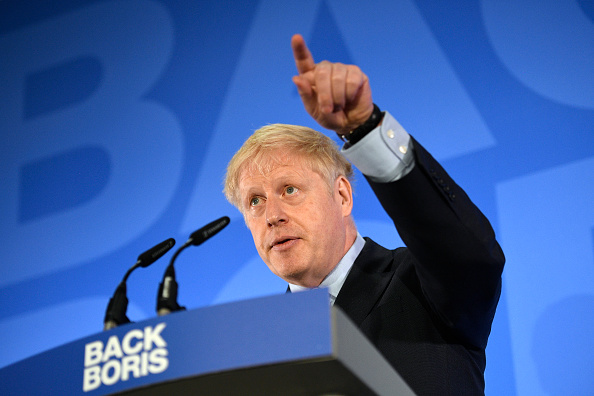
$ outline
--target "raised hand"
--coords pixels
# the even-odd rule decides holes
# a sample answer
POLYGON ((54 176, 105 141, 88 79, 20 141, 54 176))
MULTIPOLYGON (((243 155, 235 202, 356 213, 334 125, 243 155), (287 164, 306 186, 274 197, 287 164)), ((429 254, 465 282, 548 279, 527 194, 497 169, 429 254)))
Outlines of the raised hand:
POLYGON ((299 74, 293 77, 293 81, 297 88, 307 112, 323 127, 335 131, 340 135, 345 135, 365 122, 373 112, 373 103, 368 78, 358 66, 324 61, 316 64, 302 36, 297 34, 292 37, 291 44, 296 65, 299 74))

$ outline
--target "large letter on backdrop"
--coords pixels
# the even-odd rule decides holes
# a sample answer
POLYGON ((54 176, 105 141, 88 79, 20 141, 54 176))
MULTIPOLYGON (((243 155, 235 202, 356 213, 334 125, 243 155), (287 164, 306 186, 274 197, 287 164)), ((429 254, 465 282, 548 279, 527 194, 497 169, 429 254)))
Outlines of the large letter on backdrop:
POLYGON ((507 258, 505 277, 518 395, 553 394, 585 395, 592 392, 592 334, 581 334, 580 329, 593 328, 594 274, 593 238, 592 229, 594 222, 594 185, 590 182, 594 169, 594 158, 585 160, 502 183, 497 188, 502 240, 507 258), (584 312, 584 315, 567 315, 567 312, 584 312), (552 386, 563 389, 559 394, 552 386))
POLYGON ((594 30, 594 25, 576 0, 530 1, 511 1, 483 0, 481 4, 486 29, 495 51, 510 72, 524 84, 536 92, 555 101, 579 107, 594 108, 594 30))
POLYGON ((0 168, 3 180, 0 201, 1 224, 0 228, 2 275, 0 286, 63 269, 110 252, 139 235, 159 217, 169 202, 179 180, 182 163, 182 136, 176 117, 162 106, 142 98, 158 79, 171 55, 173 40, 173 27, 167 10, 155 1, 137 0, 99 3, 0 37, 1 68, 0 79, 0 130, 3 140, 0 168), (78 189, 63 192, 70 185, 76 185, 78 189))

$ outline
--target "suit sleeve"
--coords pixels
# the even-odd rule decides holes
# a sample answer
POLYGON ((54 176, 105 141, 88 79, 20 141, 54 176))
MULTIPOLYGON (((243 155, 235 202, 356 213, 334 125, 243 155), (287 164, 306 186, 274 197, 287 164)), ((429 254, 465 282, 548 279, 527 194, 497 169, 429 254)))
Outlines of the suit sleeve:
POLYGON ((451 178, 434 158, 411 136, 414 159, 414 165, 408 168, 405 175, 392 182, 378 182, 376 177, 365 175, 384 209, 393 221, 402 239, 414 258, 415 268, 424 296, 443 323, 470 343, 478 347, 485 347, 501 289, 501 275, 505 259, 489 221, 471 201, 467 195, 451 178))

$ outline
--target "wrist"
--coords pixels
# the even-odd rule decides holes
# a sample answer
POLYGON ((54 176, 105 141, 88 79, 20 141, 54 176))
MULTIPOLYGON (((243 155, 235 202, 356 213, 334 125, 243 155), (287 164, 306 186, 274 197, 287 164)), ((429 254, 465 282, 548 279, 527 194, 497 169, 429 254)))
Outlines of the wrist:
POLYGON ((340 138, 344 141, 349 145, 353 145, 359 141, 369 133, 380 125, 384 115, 376 104, 373 104, 373 110, 371 114, 366 121, 354 129, 344 134, 339 134, 340 138))

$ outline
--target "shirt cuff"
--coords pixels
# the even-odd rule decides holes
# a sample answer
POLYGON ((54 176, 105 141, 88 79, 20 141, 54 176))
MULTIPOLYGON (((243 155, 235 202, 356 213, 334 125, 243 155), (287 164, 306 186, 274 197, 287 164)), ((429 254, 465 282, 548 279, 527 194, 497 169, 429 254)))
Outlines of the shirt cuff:
POLYGON ((341 150, 342 154, 366 176, 375 182, 386 183, 398 180, 406 175, 413 169, 415 164, 412 141, 409 135, 393 116, 386 111, 382 123, 358 142, 346 149, 341 150))

